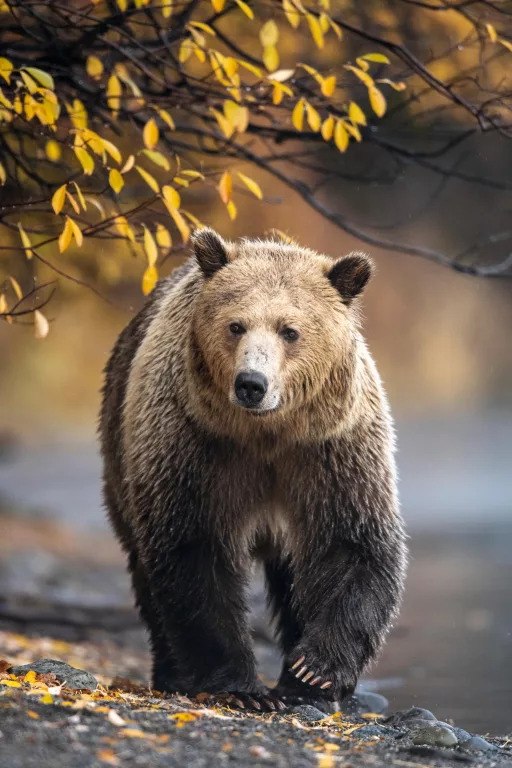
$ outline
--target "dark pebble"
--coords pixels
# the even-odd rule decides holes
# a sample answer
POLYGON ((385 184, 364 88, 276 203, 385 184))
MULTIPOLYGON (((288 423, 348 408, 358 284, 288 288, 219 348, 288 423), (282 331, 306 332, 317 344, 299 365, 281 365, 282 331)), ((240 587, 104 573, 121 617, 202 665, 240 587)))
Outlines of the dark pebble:
POLYGON ((300 720, 304 722, 312 722, 324 719, 329 716, 312 705, 298 705, 291 708, 287 712, 287 714, 293 714, 300 720))
POLYGON ((340 709, 344 714, 352 716, 357 716, 368 713, 380 714, 385 711, 389 704, 388 700, 382 695, 374 693, 362 693, 362 692, 350 696, 346 698, 341 702, 340 709))
POLYGON ((431 711, 417 707, 413 707, 406 710, 397 711, 385 719, 383 722, 392 726, 400 725, 408 728, 425 721, 432 721, 437 722, 437 719, 431 711))
POLYGON ((466 750, 477 751, 487 753, 494 753, 499 751, 497 747, 488 742, 481 737, 477 736, 472 736, 468 740, 463 742, 461 746, 466 750))
POLYGON ((353 732, 353 738, 361 738, 365 739, 375 737, 396 738, 399 734, 393 729, 388 727, 375 724, 370 724, 360 728, 353 732))
POLYGON ((11 667, 8 672, 19 676, 24 675, 32 669, 38 674, 45 674, 54 673, 57 680, 61 683, 65 683, 66 687, 78 690, 92 690, 96 689, 98 683, 95 677, 91 673, 73 667, 59 660, 47 659, 41 659, 29 664, 11 667))
POLYGON ((454 727, 453 730, 459 742, 459 745, 463 745, 463 744, 471 739, 472 735, 468 732, 462 728, 454 727))

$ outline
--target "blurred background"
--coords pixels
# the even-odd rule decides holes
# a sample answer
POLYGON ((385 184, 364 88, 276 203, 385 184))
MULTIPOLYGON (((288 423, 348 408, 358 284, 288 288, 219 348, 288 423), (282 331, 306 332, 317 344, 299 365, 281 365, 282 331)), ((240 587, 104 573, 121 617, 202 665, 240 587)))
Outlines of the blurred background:
MULTIPOLYGON (((261 236, 275 227, 306 245, 334 256, 362 248, 374 256, 378 273, 364 297, 365 333, 387 389, 397 426, 401 502, 410 538, 411 556, 404 607, 380 660, 366 676, 396 709, 415 705, 432 709, 440 719, 452 718, 464 728, 494 734, 509 732, 512 697, 512 329, 512 282, 505 277, 493 279, 467 276, 412 255, 367 246, 326 221, 280 181, 254 173, 266 196, 262 203, 241 197, 237 221, 230 221, 221 202, 198 194, 192 210, 226 237, 261 236)), ((119 673, 147 680, 148 658, 142 633, 133 614, 123 557, 105 520, 100 497, 100 468, 96 432, 103 366, 118 333, 143 301, 140 289, 141 266, 123 242, 99 240, 65 262, 71 271, 80 258, 80 273, 110 297, 110 305, 83 287, 63 279, 47 313, 52 329, 43 343, 34 339, 30 327, 0 324, 0 631, 59 639, 78 644, 96 643, 98 664, 109 674, 119 673)), ((510 191, 506 185, 468 185, 455 178, 441 191, 424 166, 405 164, 393 185, 360 183, 340 177, 329 184, 328 199, 332 208, 388 237, 392 223, 394 242, 435 248, 446 254, 467 250, 488 232, 501 232, 510 220, 510 191)), ((358 13, 359 22, 407 36, 417 54, 429 59, 431 46, 450 44, 451 53, 442 64, 432 55, 438 77, 449 78, 461 71, 464 51, 456 46, 465 33, 450 16, 446 22, 407 7, 400 16, 391 14, 388 3, 375 3, 358 13)), ((464 170, 468 176, 497 171, 507 180, 512 169, 510 142, 494 134, 477 134, 465 145, 464 170)), ((276 675, 277 662, 261 612, 261 590, 256 585, 254 622, 259 654, 266 676, 276 675)), ((410 147, 420 147, 423 127, 410 115, 410 147)), ((403 127, 391 124, 383 129, 388 140, 403 140, 403 127)), ((164 274, 186 257, 183 249, 165 262, 164 274)), ((447 154, 447 166, 462 162, 460 156, 447 154)), ((373 154, 364 143, 354 151, 373 154)), ((493 240, 482 255, 493 256, 493 240)), ((138 190, 133 187, 131 201, 137 203, 138 190)), ((347 41, 342 60, 352 51, 347 41)))

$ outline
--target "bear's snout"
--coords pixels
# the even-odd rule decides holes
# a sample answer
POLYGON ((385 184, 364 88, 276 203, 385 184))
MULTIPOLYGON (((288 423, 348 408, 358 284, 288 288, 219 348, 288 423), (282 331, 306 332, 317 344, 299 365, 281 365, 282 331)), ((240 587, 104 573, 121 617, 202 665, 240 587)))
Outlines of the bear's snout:
POLYGON ((256 371, 239 372, 236 378, 234 387, 236 396, 239 404, 247 408, 251 408, 260 404, 268 390, 268 381, 265 375, 256 371))

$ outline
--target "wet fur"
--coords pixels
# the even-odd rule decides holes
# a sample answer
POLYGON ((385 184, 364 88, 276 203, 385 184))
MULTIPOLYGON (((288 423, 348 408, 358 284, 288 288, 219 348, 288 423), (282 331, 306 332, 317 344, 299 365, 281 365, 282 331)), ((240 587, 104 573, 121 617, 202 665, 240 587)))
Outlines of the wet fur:
POLYGON ((196 241, 196 255, 157 286, 144 307, 120 335, 107 366, 101 415, 101 438, 104 463, 104 496, 112 524, 126 552, 138 607, 149 630, 153 656, 153 685, 157 690, 188 693, 228 691, 261 694, 249 632, 246 589, 254 557, 263 561, 269 597, 284 658, 278 696, 339 701, 354 689, 358 677, 379 650, 401 599, 405 562, 404 536, 397 503, 392 423, 387 403, 375 366, 361 336, 355 298, 366 282, 364 259, 337 268, 334 280, 332 259, 307 250, 266 241, 244 241, 235 245, 216 240, 213 233, 196 241), (227 399, 236 353, 222 335, 234 309, 261 325, 283 313, 303 324, 304 345, 279 352, 284 403, 275 413, 252 416, 227 399), (331 684, 326 688, 309 685, 317 676, 331 684), (294 675, 306 665, 305 683, 294 675), (302 666, 289 671, 304 656, 302 666))

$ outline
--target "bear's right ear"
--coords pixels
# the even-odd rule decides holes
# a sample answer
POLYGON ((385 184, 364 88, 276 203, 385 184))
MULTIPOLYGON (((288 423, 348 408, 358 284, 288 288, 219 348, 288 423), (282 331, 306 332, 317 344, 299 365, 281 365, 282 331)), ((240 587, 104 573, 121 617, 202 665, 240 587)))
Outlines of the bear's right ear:
POLYGON ((352 252, 352 253, 337 260, 329 272, 327 276, 330 281, 340 294, 345 304, 350 304, 364 289, 374 273, 374 265, 372 260, 365 254, 361 252, 352 252))
POLYGON ((227 245, 220 235, 211 228, 203 228, 195 231, 192 237, 192 243, 195 255, 203 273, 207 279, 212 277, 217 271, 228 263, 228 258, 227 245))

